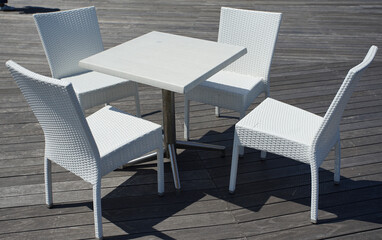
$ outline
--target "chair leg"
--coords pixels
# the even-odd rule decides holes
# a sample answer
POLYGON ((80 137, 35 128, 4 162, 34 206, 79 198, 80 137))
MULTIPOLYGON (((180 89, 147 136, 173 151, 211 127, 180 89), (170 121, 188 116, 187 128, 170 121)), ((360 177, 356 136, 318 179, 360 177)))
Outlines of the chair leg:
POLYGON ((51 208, 53 204, 52 186, 51 169, 51 161, 47 158, 45 156, 44 161, 44 169, 45 175, 44 173, 45 183, 45 189, 46 203, 48 208, 51 208))
POLYGON ((310 165, 311 169, 311 222, 313 223, 317 223, 318 215, 318 209, 319 189, 319 167, 314 164, 312 164, 310 165))
POLYGON ((261 160, 265 160, 267 152, 265 151, 261 151, 261 157, 260 155, 261 159, 261 160))
MULTIPOLYGON (((245 154, 244 147, 245 146, 240 146, 239 149, 239 154, 241 158, 244 157, 244 152, 245 154)), ((245 117, 245 111, 244 109, 241 113, 240 111, 240 120, 245 117)))
POLYGON ((136 90, 135 88, 135 94, 134 98, 135 98, 136 111, 136 115, 137 117, 141 117, 140 101, 138 88, 138 84, 135 84, 136 88, 135 86, 136 90))
MULTIPOLYGON (((261 160, 265 160, 267 153, 266 151, 261 151, 261 155, 260 156, 261 160)), ((264 99, 267 99, 268 98, 270 94, 269 91, 269 87, 267 87, 267 89, 264 93, 264 99)))
POLYGON ((216 117, 220 117, 220 108, 217 106, 215 106, 215 115, 216 117))
POLYGON ((339 184, 340 182, 340 169, 341 155, 341 151, 340 140, 336 143, 335 148, 335 167, 334 180, 334 184, 339 184))
POLYGON ((189 112, 190 104, 190 100, 187 99, 187 97, 185 97, 184 108, 184 138, 186 141, 189 140, 189 112))
POLYGON ((94 216, 95 232, 95 236, 97 239, 101 239, 103 238, 102 219, 101 197, 101 179, 99 179, 96 184, 93 185, 93 202, 94 216))
POLYGON ((270 98, 270 89, 268 83, 267 86, 264 92, 264 100, 268 98, 269 96, 270 98))
POLYGON ((164 146, 160 145, 157 152, 157 169, 158 193, 159 196, 163 196, 164 192, 164 171, 163 154, 163 147, 164 146))
POLYGON ((236 134, 235 132, 232 156, 231 169, 230 177, 229 190, 230 193, 233 194, 235 190, 236 186, 236 182, 238 165, 238 158, 239 148, 242 147, 238 144, 238 140, 236 134))

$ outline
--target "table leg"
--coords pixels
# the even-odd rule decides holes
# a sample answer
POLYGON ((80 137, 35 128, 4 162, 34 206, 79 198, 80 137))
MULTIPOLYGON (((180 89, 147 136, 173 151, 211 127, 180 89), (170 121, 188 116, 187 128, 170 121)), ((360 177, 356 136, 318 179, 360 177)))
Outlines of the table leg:
MULTIPOLYGON (((193 142, 176 141, 175 114, 175 109, 174 92, 166 90, 162 90, 163 112, 163 123, 164 139, 165 157, 170 158, 173 176, 175 188, 179 191, 181 188, 178 170, 176 155, 176 148, 195 149, 221 151, 224 158, 225 147, 216 145, 193 142)), ((152 153, 133 160, 127 164, 122 167, 125 167, 144 162, 156 159, 156 153, 152 153)))
POLYGON ((227 149, 223 146, 210 144, 196 142, 186 141, 176 141, 176 148, 185 149, 193 149, 204 150, 213 151, 217 151, 221 152, 221 157, 225 157, 225 149, 227 149))
POLYGON ((175 111, 174 92, 166 90, 162 90, 162 94, 163 108, 162 107, 163 115, 163 122, 164 138, 164 142, 166 157, 170 158, 175 187, 178 191, 181 188, 180 183, 177 165, 176 156, 176 150, 175 146, 176 142, 175 117, 175 111))

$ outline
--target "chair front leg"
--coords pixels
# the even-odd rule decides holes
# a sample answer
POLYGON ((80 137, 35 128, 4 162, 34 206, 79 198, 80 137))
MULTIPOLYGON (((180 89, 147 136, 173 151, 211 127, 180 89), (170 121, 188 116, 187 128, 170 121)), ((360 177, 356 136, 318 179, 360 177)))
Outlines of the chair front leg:
POLYGON ((51 208, 53 204, 52 185, 51 162, 46 156, 44 159, 44 171, 45 187, 45 191, 46 203, 48 208, 51 208))
POLYGON ((216 106, 215 107, 215 115, 216 117, 220 117, 220 107, 216 106))
MULTIPOLYGON (((240 158, 243 158, 244 157, 244 153, 245 151, 244 146, 240 146, 239 149, 239 154, 240 158)), ((240 113, 240 118, 239 120, 243 119, 245 116, 245 110, 242 110, 240 113)))
POLYGON ((229 191, 232 195, 234 193, 236 186, 236 182, 238 166, 238 160, 239 150, 241 147, 238 142, 238 137, 237 139, 236 131, 235 133, 232 156, 231 169, 230 178, 229 191))
POLYGON ((135 96, 134 94, 136 109, 136 115, 137 117, 141 117, 140 101, 138 88, 138 84, 135 84, 135 96))
POLYGON ((163 147, 161 143, 159 147, 158 146, 157 157, 157 172, 158 190, 158 195, 161 196, 164 194, 164 171, 163 154, 163 147))
POLYGON ((101 197, 101 179, 99 179, 96 184, 93 185, 93 206, 94 216, 95 232, 95 236, 97 239, 101 239, 103 238, 102 219, 101 197))
POLYGON ((334 178, 334 184, 339 184, 340 182, 340 171, 341 153, 341 149, 340 140, 336 143, 335 148, 335 169, 334 178))
POLYGON ((184 108, 184 138, 185 140, 189 140, 189 111, 190 105, 190 101, 185 95, 184 108))
POLYGON ((318 215, 318 209, 319 189, 319 168, 315 163, 311 163, 310 167, 311 169, 311 222, 313 223, 317 223, 318 215))

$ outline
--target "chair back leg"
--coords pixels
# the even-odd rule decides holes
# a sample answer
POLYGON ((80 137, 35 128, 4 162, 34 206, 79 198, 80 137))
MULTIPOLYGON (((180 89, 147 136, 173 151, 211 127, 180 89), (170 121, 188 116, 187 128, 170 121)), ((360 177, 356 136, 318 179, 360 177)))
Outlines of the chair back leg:
MULTIPOLYGON (((241 158, 245 156, 244 155, 245 151, 244 146, 240 146, 239 149, 239 154, 241 158)), ((245 116, 245 112, 246 112, 244 108, 240 113, 240 118, 239 120, 243 119, 245 116)))
POLYGON ((232 195, 234 193, 236 186, 236 182, 238 166, 238 157, 240 149, 243 147, 239 145, 239 142, 235 132, 232 156, 231 169, 230 178, 229 191, 232 195))
POLYGON ((341 155, 341 151, 340 140, 336 143, 335 148, 335 167, 334 172, 335 170, 334 177, 334 182, 335 184, 339 184, 340 180, 340 169, 341 155))

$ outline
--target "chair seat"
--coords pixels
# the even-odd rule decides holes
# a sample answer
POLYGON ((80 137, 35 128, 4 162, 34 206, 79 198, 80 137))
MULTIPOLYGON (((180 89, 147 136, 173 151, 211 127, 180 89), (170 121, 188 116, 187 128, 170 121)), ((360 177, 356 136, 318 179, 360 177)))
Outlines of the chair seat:
POLYGON ((242 145, 277 154, 305 162, 309 162, 309 156, 312 143, 322 123, 323 118, 317 115, 271 98, 267 98, 246 116, 236 124, 236 129, 240 142, 242 145))
POLYGON ((239 111, 246 109, 259 94, 265 90, 266 86, 262 78, 250 76, 228 71, 221 71, 206 80, 187 93, 188 99, 198 101, 212 105, 217 105, 221 107, 239 111))
POLYGON ((87 109, 91 107, 106 103, 130 96, 134 96, 136 89, 135 82, 130 81, 120 78, 104 74, 97 72, 92 71, 69 77, 63 78, 61 79, 72 83, 74 89, 81 106, 83 109, 87 109))
POLYGON ((126 163, 126 159, 133 159, 141 156, 143 152, 150 152, 155 144, 162 141, 162 137, 161 126, 143 119, 125 113, 118 109, 111 106, 105 106, 105 107, 86 118, 88 124, 98 148, 101 159, 101 171, 103 175, 126 163), (129 148, 125 147, 130 144, 129 148))

